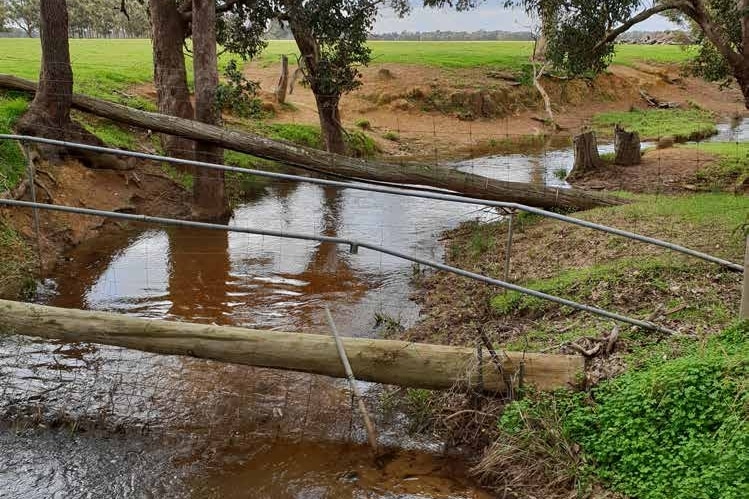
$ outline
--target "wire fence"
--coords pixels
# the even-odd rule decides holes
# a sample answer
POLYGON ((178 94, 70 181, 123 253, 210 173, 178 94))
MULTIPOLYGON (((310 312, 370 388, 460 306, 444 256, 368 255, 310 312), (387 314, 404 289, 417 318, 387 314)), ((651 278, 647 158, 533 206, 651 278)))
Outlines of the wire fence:
MULTIPOLYGON (((57 306, 120 312, 142 317, 282 330, 326 332, 324 306, 329 305, 340 329, 353 336, 391 336, 420 320, 420 304, 413 301, 423 269, 391 256, 363 251, 355 255, 346 248, 323 242, 281 240, 257 234, 239 234, 121 221, 119 227, 99 229, 99 239, 66 252, 37 292, 37 301, 57 306)), ((169 441, 190 439, 183 452, 185 461, 205 451, 270 441, 306 442, 321 441, 365 442, 366 436, 344 382, 318 376, 147 354, 112 347, 65 344, 11 335, 0 337, 0 422, 20 438, 53 428, 155 435, 169 441)), ((508 252, 506 232, 496 231, 494 225, 508 214, 494 207, 409 197, 277 180, 269 181, 235 207, 232 224, 288 232, 302 232, 371 242, 431 260, 453 259, 457 250, 463 260, 491 251, 494 257, 473 270, 501 280, 519 283, 563 273, 579 266, 583 254, 598 267, 632 251, 630 246, 606 235, 552 221, 540 228, 518 216, 513 223, 513 242, 508 252), (545 240, 552 248, 534 260, 532 239, 550 233, 545 240), (442 237, 456 238, 460 231, 469 231, 466 244, 446 251, 442 237)), ((513 132, 510 120, 496 122, 490 131, 484 124, 434 120, 432 128, 409 128, 408 123, 376 124, 376 135, 393 130, 403 144, 413 139, 416 145, 387 144, 404 156, 418 155, 436 163, 456 165, 466 171, 502 180, 539 182, 564 188, 572 159, 571 146, 538 137, 514 150, 528 135, 513 132), (447 151, 457 143, 465 158, 447 151)), ((668 202, 659 195, 694 188, 700 172, 716 163, 712 141, 730 149, 738 164, 746 162, 747 121, 734 127, 724 126, 713 140, 683 146, 696 153, 680 156, 681 148, 647 149, 646 168, 632 167, 626 174, 590 180, 588 188, 638 190, 652 194, 653 203, 668 202)), ((700 275, 694 288, 683 288, 684 258, 663 249, 644 246, 635 256, 659 255, 666 263, 662 282, 644 283, 643 295, 671 310, 697 299, 716 305, 735 298, 739 276, 720 267, 691 262, 700 275)), ((697 232, 683 230, 688 221, 672 219, 658 224, 634 216, 620 221, 624 230, 677 243, 737 262, 723 225, 703 223, 697 232)), ((434 445, 434 438, 415 435, 420 414, 391 408, 393 388, 361 384, 384 441, 404 446, 434 445)), ((74 185, 75 178, 52 178, 37 172, 38 201, 85 206, 74 190, 66 200, 59 197, 60 187, 74 185)), ((39 230, 43 251, 52 252, 51 242, 70 221, 70 215, 39 211, 39 230)), ((614 289, 595 289, 593 305, 630 306, 614 289)), ((106 209, 132 209, 135 189, 121 188, 106 209)), ((164 466, 175 457, 139 451, 143 466, 164 466)), ((689 316, 667 318, 669 327, 684 330, 692 327, 689 316)), ((473 314, 478 304, 454 303, 454 315, 473 314)), ((488 333, 495 342, 504 338, 501 324, 490 324, 488 333)), ((164 165, 154 162, 145 167, 158 176, 166 175, 164 165)), ((133 173, 110 173, 134 183, 133 173)), ((416 408, 422 393, 407 393, 416 408)), ((264 169, 268 164, 250 158, 250 163, 264 169)), ((596 331, 611 327, 602 321, 596 331)), ((603 153, 612 149, 601 140, 603 153)), ((450 330, 440 340, 450 341, 450 330)), ((746 208, 736 203, 737 214, 746 208)))

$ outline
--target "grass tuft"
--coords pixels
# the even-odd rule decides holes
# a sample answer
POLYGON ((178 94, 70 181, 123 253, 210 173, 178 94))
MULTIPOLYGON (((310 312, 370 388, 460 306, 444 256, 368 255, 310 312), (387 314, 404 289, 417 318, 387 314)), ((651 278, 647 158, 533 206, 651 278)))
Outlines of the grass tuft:
POLYGON ((635 110, 623 112, 608 112, 597 114, 593 119, 593 124, 596 131, 607 136, 613 135, 613 129, 617 124, 630 131, 638 132, 642 140, 654 140, 663 137, 673 137, 678 142, 701 139, 713 135, 717 132, 714 115, 706 111, 697 109, 649 109, 647 110, 635 110))

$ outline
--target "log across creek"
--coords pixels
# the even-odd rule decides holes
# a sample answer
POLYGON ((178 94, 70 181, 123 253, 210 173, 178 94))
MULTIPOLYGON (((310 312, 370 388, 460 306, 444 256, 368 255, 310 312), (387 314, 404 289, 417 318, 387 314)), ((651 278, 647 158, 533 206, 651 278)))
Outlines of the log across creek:
MULTIPOLYGON (((114 346, 161 354, 186 356, 236 364, 296 371, 342 378, 346 376, 333 335, 270 331, 136 318, 119 314, 52 307, 11 301, 0 300, 0 335, 18 334, 72 343, 82 342, 114 346)), ((411 343, 400 341, 358 338, 342 338, 355 377, 360 380, 417 388, 438 389, 481 387, 487 391, 506 392, 504 379, 486 352, 479 364, 476 348, 411 343), (480 364, 483 376, 477 376, 480 364)), ((535 386, 538 390, 552 390, 574 386, 579 380, 584 368, 584 358, 577 356, 508 352, 500 354, 505 375, 515 375, 523 362, 523 384, 535 386)))
MULTIPOLYGON (((231 130, 186 119, 140 110, 79 94, 73 94, 72 105, 77 109, 118 122, 154 131, 218 145, 224 148, 266 159, 277 161, 291 166, 327 174, 372 181, 427 186, 447 190, 472 197, 489 200, 511 202, 547 209, 580 210, 623 204, 623 200, 612 196, 571 188, 556 188, 532 183, 503 181, 469 173, 448 166, 407 162, 397 164, 381 161, 358 159, 334 154, 281 141, 273 140, 248 132, 231 130)), ((36 83, 13 76, 0 74, 0 88, 34 93, 37 87, 36 83)))

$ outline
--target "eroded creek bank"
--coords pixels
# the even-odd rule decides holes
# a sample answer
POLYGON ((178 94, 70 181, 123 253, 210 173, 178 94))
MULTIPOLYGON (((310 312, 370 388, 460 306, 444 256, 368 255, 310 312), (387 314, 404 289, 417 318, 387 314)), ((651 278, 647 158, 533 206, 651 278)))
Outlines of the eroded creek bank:
MULTIPOLYGON (((0 412, 16 423, 1 434, 0 488, 17 497, 45 497, 73 495, 215 497, 486 497, 467 477, 463 457, 441 454, 441 443, 428 436, 409 435, 407 416, 382 410, 379 386, 361 383, 386 445, 397 449, 380 468, 373 464, 357 414, 352 409, 349 391, 342 382, 322 377, 144 354, 111 348, 41 343, 19 337, 5 337, 0 345, 0 412)), ((380 335, 377 324, 389 321, 407 327, 418 319, 419 307, 410 300, 412 278, 419 271, 408 262, 366 251, 351 256, 346 248, 310 242, 272 239, 257 236, 127 224, 77 245, 49 275, 36 300, 55 306, 114 311, 145 317, 294 331, 325 332, 324 306, 329 305, 341 330, 352 336, 380 335)), ((353 191, 341 191, 305 184, 277 183, 235 209, 232 224, 362 239, 421 257, 442 259, 440 234, 470 219, 495 220, 499 214, 479 207, 353 191)), ((545 183, 565 187, 555 171, 571 164, 570 148, 465 161, 457 166, 499 179, 545 183)), ((54 236, 55 215, 42 214, 44 237, 54 236)), ((102 197, 99 205, 79 193, 84 206, 111 208, 102 197)), ((54 198, 59 204, 75 204, 76 198, 54 198)), ((124 191, 114 186, 109 196, 117 199, 124 191)))

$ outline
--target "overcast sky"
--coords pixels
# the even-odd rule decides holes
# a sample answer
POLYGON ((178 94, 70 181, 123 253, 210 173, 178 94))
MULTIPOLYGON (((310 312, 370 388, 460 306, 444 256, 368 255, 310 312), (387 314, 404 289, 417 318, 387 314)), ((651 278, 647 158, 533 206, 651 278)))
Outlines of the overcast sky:
MULTIPOLYGON (((403 19, 398 19, 390 9, 382 11, 374 29, 375 33, 411 31, 473 31, 482 30, 527 31, 531 23, 521 10, 507 10, 497 6, 500 2, 491 0, 478 8, 468 12, 455 12, 454 10, 414 8, 409 16, 403 19)), ((661 16, 655 16, 637 26, 639 30, 657 30, 674 29, 674 25, 661 16)))

